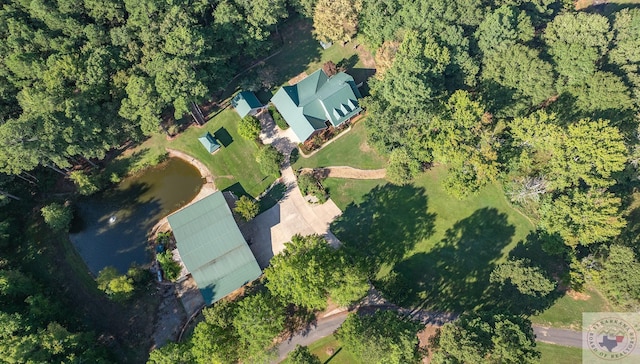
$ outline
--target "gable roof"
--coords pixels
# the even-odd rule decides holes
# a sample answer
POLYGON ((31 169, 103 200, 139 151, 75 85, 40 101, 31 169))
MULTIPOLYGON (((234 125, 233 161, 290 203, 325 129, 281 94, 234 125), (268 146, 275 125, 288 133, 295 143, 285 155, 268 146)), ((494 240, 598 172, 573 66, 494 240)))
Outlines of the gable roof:
POLYGON ((184 264, 195 280, 207 304, 212 304, 245 284, 254 280, 261 275, 261 271, 255 258, 241 234, 222 193, 219 191, 167 217, 173 231, 179 252, 184 264))
POLYGON ((290 126, 301 142, 309 138, 314 131, 326 128, 325 121, 329 121, 335 127, 362 111, 357 99, 361 97, 352 77, 343 71, 329 78, 321 68, 296 84, 291 86, 284 86, 272 97, 271 101, 290 126))
POLYGON ((213 136, 208 132, 207 132, 198 138, 202 145, 206 148, 209 153, 213 153, 215 151, 220 148, 220 146, 213 136))
POLYGON ((241 91, 231 100, 231 104, 234 108, 242 119, 252 111, 263 106, 252 91, 241 91))

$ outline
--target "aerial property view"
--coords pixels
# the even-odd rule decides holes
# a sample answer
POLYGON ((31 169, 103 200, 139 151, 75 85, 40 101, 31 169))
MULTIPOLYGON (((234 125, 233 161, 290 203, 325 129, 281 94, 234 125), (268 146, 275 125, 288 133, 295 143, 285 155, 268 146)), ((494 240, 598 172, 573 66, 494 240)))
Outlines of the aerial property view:
POLYGON ((640 363, 640 4, 637 0, 593 1, 332 0, 74 1, 10 1, 0 8, 0 322, 0 363, 356 363, 640 363))

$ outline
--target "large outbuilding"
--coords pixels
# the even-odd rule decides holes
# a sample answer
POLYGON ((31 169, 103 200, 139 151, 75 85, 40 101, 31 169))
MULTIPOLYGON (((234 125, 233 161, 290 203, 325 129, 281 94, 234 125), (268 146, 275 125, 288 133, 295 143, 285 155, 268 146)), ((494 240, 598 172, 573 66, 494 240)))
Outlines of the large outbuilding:
POLYGON ((237 289, 259 277, 262 273, 254 256, 242 235, 234 219, 230 209, 221 191, 215 193, 200 200, 169 216, 168 220, 174 234, 180 256, 185 266, 194 279, 206 303, 210 305, 237 289))
POLYGON ((294 85, 281 87, 272 98, 271 101, 292 129, 300 142, 304 142, 318 132, 331 126, 336 127, 360 113, 362 110, 357 101, 361 96, 352 76, 341 72, 329 78, 322 69, 320 69, 294 85))

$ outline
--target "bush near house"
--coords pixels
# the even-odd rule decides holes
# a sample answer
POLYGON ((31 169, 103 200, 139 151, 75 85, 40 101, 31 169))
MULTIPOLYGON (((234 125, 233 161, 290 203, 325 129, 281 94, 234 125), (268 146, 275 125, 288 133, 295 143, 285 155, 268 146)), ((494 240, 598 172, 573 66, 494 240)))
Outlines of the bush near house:
POLYGON ((320 203, 324 203, 327 199, 327 195, 326 191, 321 182, 320 178, 311 173, 301 173, 298 177, 298 185, 303 195, 311 195, 316 197, 320 203))
POLYGON ((270 105, 268 108, 268 110, 275 123, 281 130, 285 130, 289 128, 288 124, 274 106, 270 105))
POLYGON ((161 267, 164 272, 164 276, 166 280, 174 281, 178 278, 180 274, 181 268, 180 264, 174 260, 173 261, 173 256, 171 251, 167 250, 157 254, 157 260, 161 267))

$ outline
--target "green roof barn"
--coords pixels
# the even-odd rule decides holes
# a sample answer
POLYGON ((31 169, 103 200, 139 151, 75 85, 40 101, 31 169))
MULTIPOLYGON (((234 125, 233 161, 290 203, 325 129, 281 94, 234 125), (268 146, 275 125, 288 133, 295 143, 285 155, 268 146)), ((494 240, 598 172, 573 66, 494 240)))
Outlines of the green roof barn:
POLYGON ((241 118, 243 118, 249 114, 253 115, 263 106, 257 98, 253 92, 247 91, 241 91, 231 100, 231 104, 234 108, 241 118))
POLYGON ((259 277, 262 273, 254 256, 243 237, 221 192, 216 192, 211 195, 170 215, 168 219, 176 239, 178 250, 184 264, 194 279, 207 304, 212 304, 237 289, 259 277))
POLYGON ((205 133, 205 134, 198 138, 202 145, 206 148, 209 153, 213 153, 214 152, 220 148, 220 146, 213 136, 208 132, 205 133))
POLYGON ((317 131, 328 127, 327 121, 334 126, 338 126, 362 111, 357 99, 361 97, 353 78, 348 74, 341 72, 329 78, 321 68, 293 86, 284 86, 272 97, 271 101, 289 125, 300 141, 305 141, 317 131))

